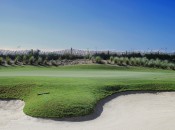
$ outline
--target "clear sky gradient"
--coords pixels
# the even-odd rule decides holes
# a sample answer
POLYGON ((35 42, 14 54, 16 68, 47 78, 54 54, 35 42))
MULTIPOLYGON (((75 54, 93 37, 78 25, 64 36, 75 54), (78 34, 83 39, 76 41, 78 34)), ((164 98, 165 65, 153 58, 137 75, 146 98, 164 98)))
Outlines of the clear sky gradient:
POLYGON ((166 47, 168 51, 175 51, 175 0, 0 0, 0 48, 7 49, 18 49, 16 48, 25 49, 44 49, 53 50, 70 48, 71 47, 79 49, 88 49, 107 50, 107 49, 114 50, 158 50, 160 49, 165 50, 166 47))

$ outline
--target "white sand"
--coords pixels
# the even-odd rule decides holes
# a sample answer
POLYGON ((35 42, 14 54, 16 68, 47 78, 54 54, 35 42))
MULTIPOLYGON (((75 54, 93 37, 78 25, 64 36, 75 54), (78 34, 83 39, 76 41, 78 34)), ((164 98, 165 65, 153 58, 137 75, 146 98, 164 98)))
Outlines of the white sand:
POLYGON ((153 94, 144 93, 140 94, 132 94, 120 96, 117 97, 104 105, 103 111, 99 117, 93 120, 81 122, 74 122, 58 121, 38 119, 26 116, 22 111, 24 104, 23 102, 18 100, 6 101, 0 100, 0 130, 175 130, 175 92, 161 92, 163 93, 153 94))

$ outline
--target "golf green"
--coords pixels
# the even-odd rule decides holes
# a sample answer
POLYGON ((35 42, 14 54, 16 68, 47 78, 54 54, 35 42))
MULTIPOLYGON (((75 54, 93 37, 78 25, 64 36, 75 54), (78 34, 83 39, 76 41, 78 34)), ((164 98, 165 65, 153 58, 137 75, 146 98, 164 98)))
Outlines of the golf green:
POLYGON ((24 112, 28 115, 35 117, 56 117, 60 118, 67 117, 73 117, 86 115, 92 113, 96 104, 98 103, 98 101, 108 96, 118 92, 129 91, 174 91, 175 89, 175 71, 169 70, 154 69, 137 67, 124 67, 105 65, 78 65, 74 66, 52 67, 22 66, 4 67, 0 67, 0 99, 20 99, 26 102, 25 103, 24 112))

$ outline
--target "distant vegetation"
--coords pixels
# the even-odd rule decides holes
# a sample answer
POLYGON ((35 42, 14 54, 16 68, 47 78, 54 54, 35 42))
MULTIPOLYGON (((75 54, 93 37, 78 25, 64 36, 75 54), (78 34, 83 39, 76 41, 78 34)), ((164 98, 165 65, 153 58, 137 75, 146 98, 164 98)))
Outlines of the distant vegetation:
POLYGON ((175 53, 171 53, 153 52, 145 52, 147 53, 139 52, 121 52, 101 51, 91 51, 77 50, 71 48, 71 49, 67 50, 51 52, 42 52, 39 50, 16 51, 9 51, 1 50, 0 53, 0 65, 6 66, 11 65, 33 65, 38 66, 36 65, 45 66, 54 66, 65 65, 60 63, 60 61, 66 62, 68 60, 72 61, 77 60, 88 60, 94 62, 92 63, 105 64, 110 64, 122 66, 139 66, 156 68, 169 69, 175 70, 175 53))
POLYGON ((112 57, 110 58, 111 63, 112 63, 122 66, 128 66, 126 65, 135 66, 151 67, 154 68, 169 69, 175 70, 175 64, 172 62, 167 61, 169 60, 161 60, 157 58, 158 59, 149 59, 145 57, 140 57, 142 58, 134 57, 129 58, 127 57, 112 57))

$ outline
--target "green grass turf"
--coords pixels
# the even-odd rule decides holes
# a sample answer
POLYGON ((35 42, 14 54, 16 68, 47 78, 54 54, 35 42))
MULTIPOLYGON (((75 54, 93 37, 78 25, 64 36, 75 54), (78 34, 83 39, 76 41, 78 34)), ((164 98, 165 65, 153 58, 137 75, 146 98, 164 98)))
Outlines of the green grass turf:
POLYGON ((175 90, 175 71, 156 69, 145 68, 137 67, 121 67, 105 65, 78 65, 74 66, 52 67, 16 66, 18 67, 0 67, 0 99, 7 99, 12 98, 24 100, 25 102, 24 112, 28 115, 36 117, 72 117, 85 115, 89 114, 93 111, 95 106, 98 101, 114 93, 125 91, 149 90, 158 91, 171 91, 175 90))

